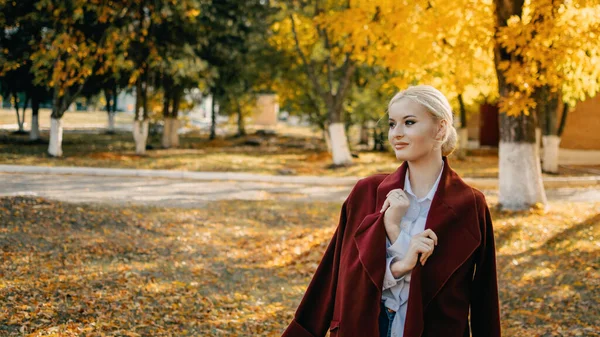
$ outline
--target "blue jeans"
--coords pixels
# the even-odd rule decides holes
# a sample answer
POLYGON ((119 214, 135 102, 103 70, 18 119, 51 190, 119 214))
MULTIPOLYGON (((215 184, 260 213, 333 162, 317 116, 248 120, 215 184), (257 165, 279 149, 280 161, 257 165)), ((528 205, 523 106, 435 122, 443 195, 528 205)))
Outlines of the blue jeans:
POLYGON ((391 332, 392 322, 394 318, 396 313, 394 312, 389 312, 385 306, 383 300, 380 305, 379 325, 380 337, 391 337, 391 332))

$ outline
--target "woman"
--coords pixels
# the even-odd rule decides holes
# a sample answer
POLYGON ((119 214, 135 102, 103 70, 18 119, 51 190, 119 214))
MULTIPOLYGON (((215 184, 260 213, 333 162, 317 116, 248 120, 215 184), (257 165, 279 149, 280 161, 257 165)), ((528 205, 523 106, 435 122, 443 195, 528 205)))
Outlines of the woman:
POLYGON ((331 337, 416 337, 421 336, 442 337, 496 337, 501 335, 494 238, 490 213, 483 194, 465 183, 450 167, 447 156, 454 150, 457 139, 451 107, 442 93, 433 87, 420 85, 411 87, 395 95, 388 105, 389 121, 389 139, 397 158, 403 162, 393 174, 374 174, 357 182, 342 206, 339 224, 291 322, 282 337, 322 337, 329 331, 331 337))

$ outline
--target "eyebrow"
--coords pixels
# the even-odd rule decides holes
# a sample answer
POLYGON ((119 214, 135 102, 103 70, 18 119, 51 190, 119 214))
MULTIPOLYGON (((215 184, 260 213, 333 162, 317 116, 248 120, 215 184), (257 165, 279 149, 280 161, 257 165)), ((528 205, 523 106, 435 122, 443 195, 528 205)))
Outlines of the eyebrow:
MULTIPOLYGON (((414 118, 418 117, 414 115, 408 115, 406 116, 402 119, 406 119, 412 117, 416 117, 414 118)), ((394 120, 394 119, 390 117, 389 120, 394 120)))

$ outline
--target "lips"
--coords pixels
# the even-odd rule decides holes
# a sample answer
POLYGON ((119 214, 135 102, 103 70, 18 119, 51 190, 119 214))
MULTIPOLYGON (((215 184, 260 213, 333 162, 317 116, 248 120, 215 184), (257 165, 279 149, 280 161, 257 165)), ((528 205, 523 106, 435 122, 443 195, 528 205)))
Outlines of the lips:
POLYGON ((409 145, 407 144, 409 143, 396 143, 395 145, 394 143, 394 148, 399 149, 401 149, 409 145))

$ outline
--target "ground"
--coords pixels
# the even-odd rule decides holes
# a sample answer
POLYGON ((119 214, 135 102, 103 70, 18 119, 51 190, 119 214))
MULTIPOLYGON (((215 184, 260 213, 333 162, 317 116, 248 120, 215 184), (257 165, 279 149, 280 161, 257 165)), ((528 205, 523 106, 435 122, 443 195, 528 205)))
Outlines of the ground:
MULTIPOLYGON (((132 336, 279 336, 288 324, 333 233, 339 216, 340 202, 313 202, 226 200, 216 201, 195 209, 137 206, 123 207, 93 204, 73 204, 38 198, 0 197, 0 247, 3 257, 0 269, 0 336, 32 335, 91 336, 111 335, 132 336)), ((497 200, 492 197, 487 199, 491 207, 496 240, 503 330, 504 336, 600 336, 598 320, 600 316, 600 203, 551 202, 548 213, 524 212, 510 213, 497 211, 494 206, 497 200)))
MULTIPOLYGON (((287 134, 263 138, 264 144, 260 146, 253 146, 243 144, 257 136, 248 136, 240 138, 227 137, 209 141, 207 135, 200 133, 193 133, 182 136, 180 149, 160 149, 160 136, 152 136, 150 143, 154 147, 143 156, 136 155, 132 135, 124 132, 113 135, 101 133, 66 132, 63 137, 63 158, 51 158, 47 153, 47 144, 30 142, 27 135, 15 135, 7 131, 0 131, 0 164, 126 168, 149 169, 168 169, 189 171, 244 172, 262 174, 283 174, 329 176, 355 176, 360 177, 383 172, 393 172, 400 164, 391 152, 360 151, 352 166, 333 168, 331 157, 320 138, 287 134)), ((451 154, 450 160, 452 166, 462 177, 475 177, 498 178, 498 159, 496 153, 479 152, 461 159, 451 154)), ((598 173, 562 168, 560 174, 571 176, 593 175, 598 173)))
MULTIPOLYGON (((47 145, 50 111, 42 108, 40 116, 42 142, 30 142, 27 135, 16 135, 7 127, 16 122, 14 110, 0 109, 0 164, 100 167, 150 169, 168 169, 189 171, 244 172, 263 174, 281 174, 331 176, 350 176, 361 177, 383 172, 393 172, 399 164, 392 152, 374 152, 355 146, 353 153, 357 155, 352 166, 344 167, 331 167, 332 159, 325 146, 320 132, 314 128, 298 126, 292 127, 280 122, 275 128, 277 136, 257 136, 252 134, 261 127, 248 125, 248 136, 237 138, 224 135, 233 135, 236 131, 234 123, 220 125, 219 129, 222 134, 216 139, 209 142, 207 132, 197 131, 182 135, 180 149, 161 149, 161 134, 150 134, 148 143, 152 148, 143 156, 136 155, 132 134, 124 129, 131 128, 133 116, 127 113, 118 113, 116 118, 117 134, 109 135, 104 132, 108 114, 102 111, 84 112, 68 112, 64 114, 63 158, 52 158, 47 153, 47 145), (248 145, 258 139, 261 146, 248 145)), ((498 178, 498 158, 495 150, 471 150, 469 157, 459 158, 452 154, 450 158, 452 167, 463 177, 473 177, 498 178)), ((583 176, 600 174, 600 167, 571 167, 559 167, 560 176, 583 176)), ((30 121, 30 109, 25 120, 30 121)))

